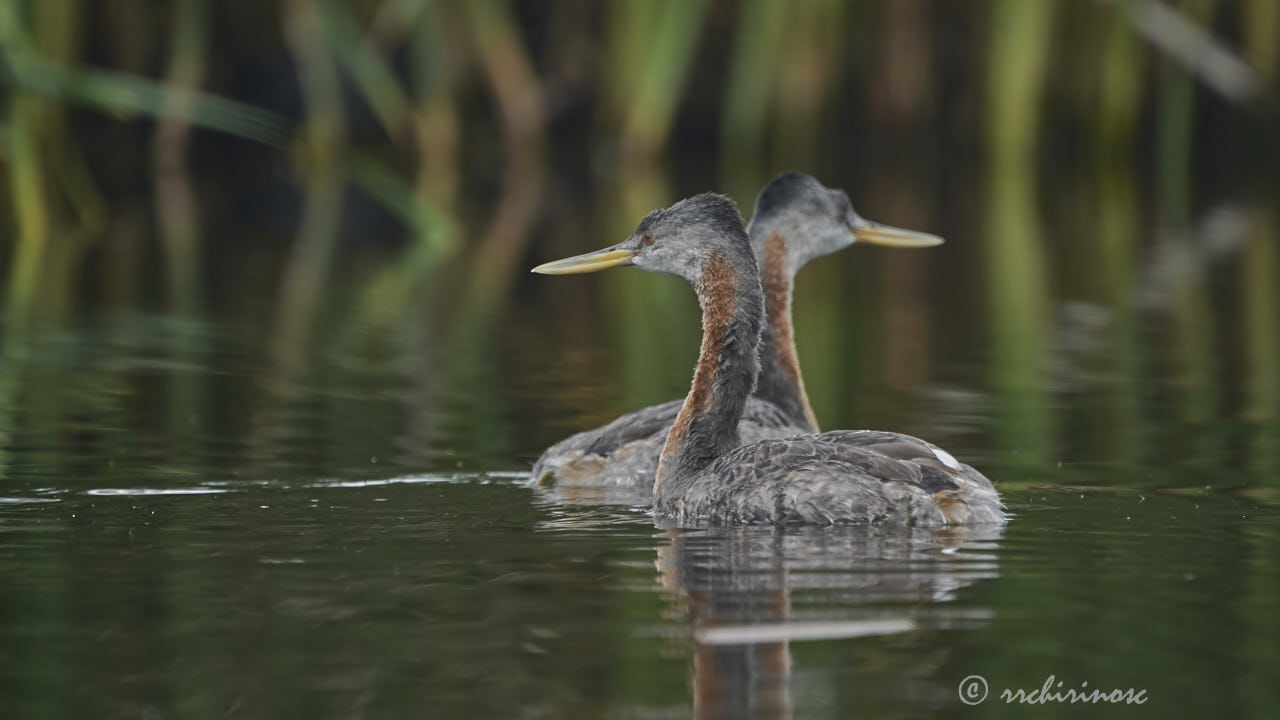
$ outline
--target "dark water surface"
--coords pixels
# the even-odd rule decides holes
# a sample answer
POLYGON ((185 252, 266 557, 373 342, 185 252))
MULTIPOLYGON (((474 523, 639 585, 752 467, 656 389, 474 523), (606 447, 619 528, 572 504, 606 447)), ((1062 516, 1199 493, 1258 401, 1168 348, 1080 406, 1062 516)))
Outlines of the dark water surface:
POLYGON ((1274 0, 1075 2, 339 2, 0 2, 0 646, 0 720, 427 718, 1280 718, 1280 164, 1276 128, 1280 17, 1274 0), (562 279, 528 275, 528 267, 623 241, 647 212, 709 189, 730 195, 747 215, 766 181, 794 169, 846 191, 865 218, 943 235, 947 244, 922 252, 859 247, 810 263, 796 280, 795 333, 813 408, 824 429, 883 428, 925 437, 992 477, 1014 515, 1005 529, 663 529, 632 499, 530 489, 523 475, 547 444, 686 391, 698 344, 697 305, 684 282, 631 270, 562 279), (1094 690, 1117 694, 1120 706, 1057 701, 1094 690))
POLYGON ((530 489, 520 471, 546 440, 587 421, 565 409, 606 415, 616 410, 564 392, 584 377, 567 357, 565 374, 549 377, 515 359, 486 379, 503 404, 476 410, 465 383, 421 389, 408 354, 332 354, 291 375, 263 361, 235 324, 109 314, 61 332, 34 333, 5 376, 3 486, 0 501, 0 716, 21 718, 246 717, 797 717, 1102 716, 1273 717, 1279 706, 1280 507, 1276 493, 1276 436, 1270 424, 1186 412, 1185 390, 1161 383, 1133 389, 1136 417, 1100 435, 1092 425, 1115 415, 1095 411, 1073 428, 1072 408, 1106 406, 1124 388, 1104 379, 1088 388, 1040 392, 1027 406, 1055 422, 1053 449, 1017 445, 989 428, 1012 400, 963 382, 969 369, 943 361, 936 374, 961 380, 917 393, 881 391, 901 426, 935 438, 995 477, 1015 516, 1005 530, 872 528, 671 530, 656 527, 644 508, 530 489), (1142 706, 1005 705, 1002 689, 1039 689, 1051 675, 1065 687, 1145 690, 1142 706), (971 674, 984 677, 991 694, 977 710, 960 702, 959 684, 971 674))

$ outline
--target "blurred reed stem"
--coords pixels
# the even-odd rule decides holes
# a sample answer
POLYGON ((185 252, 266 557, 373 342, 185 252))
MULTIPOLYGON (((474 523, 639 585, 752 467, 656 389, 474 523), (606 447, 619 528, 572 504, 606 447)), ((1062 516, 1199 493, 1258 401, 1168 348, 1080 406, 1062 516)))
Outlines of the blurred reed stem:
POLYGON ((409 300, 440 262, 457 250, 457 223, 449 213, 455 201, 458 173, 459 121, 453 93, 456 53, 444 7, 415 0, 393 0, 382 5, 363 38, 352 13, 332 6, 324 16, 338 55, 345 58, 357 86, 379 113, 384 129, 395 138, 402 135, 416 145, 417 165, 411 182, 373 157, 363 154, 352 157, 348 164, 351 183, 399 219, 410 232, 410 243, 397 262, 389 263, 364 286, 352 318, 363 330, 386 331, 409 306, 409 300), (409 62, 407 86, 403 87, 386 55, 403 41, 409 62))
POLYGON ((1045 384, 1049 318, 1047 279, 1037 207, 1037 182, 1034 166, 1041 124, 1041 100, 1055 3, 998 0, 992 8, 987 74, 987 153, 988 157, 987 264, 992 339, 991 352, 992 383, 998 395, 997 446, 1024 461, 1045 461, 1052 450, 1049 407, 1045 384))
POLYGON ((440 3, 435 3, 417 17, 407 41, 407 49, 410 60, 410 85, 417 107, 414 130, 419 156, 415 185, 420 193, 431 199, 437 207, 451 212, 455 207, 459 176, 459 151, 462 140, 460 114, 455 96, 457 81, 463 61, 458 47, 460 43, 449 30, 449 17, 440 3))
MULTIPOLYGON (((162 109, 153 140, 153 166, 156 217, 166 267, 167 293, 170 310, 178 316, 167 334, 170 356, 180 363, 198 364, 206 351, 205 338, 194 325, 185 325, 203 310, 205 284, 202 275, 199 204, 187 163, 192 127, 183 117, 189 115, 190 95, 171 96, 171 106, 162 109)), ((177 0, 172 9, 170 54, 165 79, 169 86, 198 90, 204 79, 211 13, 209 0, 177 0)), ((195 437, 206 418, 208 376, 202 373, 174 373, 170 379, 167 400, 169 419, 169 457, 186 465, 196 462, 197 443, 195 437)))
POLYGON ((1249 60, 1265 77, 1274 83, 1277 75, 1277 63, 1280 63, 1280 3, 1270 0, 1246 0, 1243 9, 1243 18, 1242 27, 1244 38, 1244 46, 1249 60))
POLYGON ((305 126, 299 151, 305 164, 305 197, 296 242, 285 269, 280 290, 273 342, 273 354, 284 369, 298 369, 304 364, 303 356, 310 342, 321 291, 328 278, 342 213, 344 185, 341 152, 344 145, 345 119, 337 64, 324 45, 322 21, 315 4, 306 0, 289 0, 283 5, 286 41, 295 59, 306 110, 305 126))
MULTIPOLYGON (((39 275, 40 261, 47 232, 47 220, 44 214, 43 181, 40 165, 33 156, 35 151, 30 129, 31 99, 9 92, 2 136, 7 172, 8 187, 16 229, 14 234, 7 295, 5 301, 5 322, 0 357, 6 371, 0 373, 0 476, 9 477, 9 452, 16 427, 15 418, 27 351, 27 328, 33 292, 39 275)), ((6 63, 15 46, 25 41, 17 2, 0 2, 0 48, 6 63)))
POLYGON ((326 5, 325 20, 331 42, 347 65, 358 88, 374 108, 385 130, 398 142, 411 141, 417 151, 417 166, 412 184, 371 157, 354 157, 349 164, 352 184, 399 218, 409 230, 411 241, 398 262, 390 263, 365 286, 355 317, 368 329, 380 330, 389 327, 408 305, 409 298, 444 256, 455 250, 456 224, 444 209, 453 205, 457 181, 457 146, 460 140, 451 89, 452 81, 444 9, 414 0, 384 3, 373 21, 373 26, 362 36, 353 13, 332 2, 326 5), (404 41, 410 66, 407 88, 403 87, 386 55, 390 44, 404 41), (394 19, 401 27, 390 27, 394 19))
POLYGON ((1244 417, 1252 421, 1275 420, 1280 409, 1280 332, 1277 328, 1276 313, 1280 306, 1280 292, 1277 288, 1277 263, 1280 258, 1276 248, 1276 227, 1273 209, 1268 208, 1257 211, 1239 264, 1239 281, 1240 305, 1243 311, 1244 417))
MULTIPOLYGON (((1205 273, 1201 263, 1191 216, 1194 113, 1196 88, 1190 71, 1166 57, 1161 77, 1156 126, 1156 186, 1161 226, 1157 248, 1168 263, 1168 311, 1172 320, 1174 377, 1184 390, 1182 418, 1194 423, 1203 422, 1212 416, 1216 402, 1213 342, 1205 273)), ((1189 21, 1203 25, 1211 21, 1216 3, 1212 0, 1184 0, 1178 6, 1189 21)), ((1194 442, 1200 448, 1214 440, 1208 433, 1196 433, 1194 442)), ((1196 457, 1211 457, 1212 453, 1199 451, 1196 457)))
MULTIPOLYGON (((765 121, 775 74, 779 65, 779 54, 791 4, 769 0, 744 0, 741 6, 722 107, 720 139, 720 155, 721 177, 732 182, 745 175, 755 176, 760 174, 759 163, 763 153, 765 121)), ((733 194, 746 196, 752 189, 739 186, 733 194)))
POLYGON ((1020 0, 996 0, 992 7, 987 70, 988 96, 986 138, 990 155, 998 166, 1017 165, 1028 167, 1034 163, 1041 126, 1043 84, 1051 41, 1051 24, 1057 5, 1051 0, 1027 3, 1020 0))
MULTIPOLYGON (((45 143, 54 111, 47 102, 21 92, 12 92, 9 96, 6 138, 9 176, 9 186, 17 228, 11 268, 6 311, 7 324, 6 341, 18 342, 31 318, 50 253, 50 190, 45 171, 45 143)), ((6 65, 12 65, 20 55, 34 53, 39 36, 48 39, 52 33, 35 28, 43 21, 50 25, 47 12, 37 17, 27 17, 22 3, 12 0, 0 4, 0 43, 6 65)))
POLYGON ((697 40, 703 21, 706 4, 704 0, 651 0, 647 2, 621 4, 654 5, 652 22, 628 27, 629 41, 635 49, 628 56, 633 58, 635 75, 626 97, 627 109, 621 132, 621 144, 625 161, 630 158, 652 158, 666 142, 697 45, 697 40))
POLYGON ((1110 12, 1107 16, 1103 45, 1095 126, 1098 139, 1098 159, 1115 163, 1125 163, 1129 155, 1133 135, 1137 127, 1138 113, 1142 97, 1141 78, 1142 64, 1139 44, 1127 19, 1119 12, 1110 12))
POLYGON ((1097 436, 1100 442, 1106 444, 1106 454, 1120 464, 1133 465, 1145 460, 1142 453, 1149 450, 1137 431, 1142 426, 1140 390, 1142 386, 1142 325, 1139 321, 1137 299, 1134 295, 1136 246, 1140 233, 1137 211, 1137 196, 1132 166, 1105 162, 1095 165, 1093 188, 1096 199, 1096 228, 1090 233, 1095 239, 1089 252, 1095 256, 1100 267, 1102 300, 1109 313, 1109 346, 1111 357, 1107 390, 1101 398, 1105 406, 1097 436))
POLYGON ((356 155, 349 163, 351 183, 371 197, 377 198, 381 204, 399 218, 409 230, 413 240, 396 261, 388 264, 364 287, 355 319, 372 330, 386 329, 408 308, 417 314, 422 308, 411 307, 409 302, 424 279, 458 249, 459 230, 454 219, 431 202, 428 194, 415 189, 382 164, 356 155))
POLYGON ((391 66, 379 53, 371 38, 362 33, 361 26, 350 5, 343 0, 314 0, 327 45, 346 68, 386 132, 393 141, 402 142, 408 139, 411 118, 412 104, 391 66))
POLYGON ((453 409, 454 437, 463 438, 468 456, 491 459, 506 456, 513 445, 507 418, 509 398, 490 382, 501 359, 498 339, 501 329, 499 307, 507 300, 518 263, 539 210, 546 173, 546 100, 511 7, 507 0, 482 0, 466 3, 462 10, 477 58, 501 120, 505 160, 498 200, 480 240, 471 248, 471 263, 448 340, 448 361, 442 369, 449 388, 468 402, 453 409))
POLYGON ((426 0, 383 0, 378 6, 369 25, 367 39, 371 44, 383 48, 399 45, 412 33, 430 5, 440 5, 426 0))
MULTIPOLYGON (((1195 86, 1192 75, 1171 59, 1163 58, 1160 79, 1159 110, 1156 126, 1156 166, 1157 188, 1166 220, 1176 225, 1185 225, 1189 220, 1191 139, 1193 124, 1195 86)), ((1199 10, 1197 16, 1204 15, 1210 6, 1208 0, 1189 0, 1181 5, 1199 10)))
POLYGON ((644 70, 650 32, 662 9, 661 2, 629 2, 625 1, 606 4, 608 42, 606 46, 608 55, 607 73, 609 77, 602 95, 608 99, 607 112, 610 127, 619 127, 623 125, 633 103, 644 70))
MULTIPOLYGON (((777 70, 771 74, 774 87, 772 104, 773 130, 773 167, 777 169, 792 167, 817 169, 823 166, 818 153, 822 135, 821 123, 829 86, 835 85, 842 67, 850 18, 850 5, 838 0, 808 0, 791 4, 791 18, 785 25, 781 57, 775 58, 777 70)), ((929 39, 925 37, 909 47, 911 53, 928 55, 929 39)), ((897 11, 903 3, 895 0, 892 8, 897 11)))
POLYGON ((35 132, 36 101, 23 97, 11 97, 6 138, 9 148, 9 181, 17 227, 14 252, 10 275, 6 312, 8 329, 6 338, 21 333, 29 321, 39 283, 49 232, 44 167, 39 158, 40 142, 35 132))
MULTIPOLYGON (((1260 476, 1273 478, 1272 486, 1280 486, 1280 444, 1277 440, 1280 423, 1280 334, 1275 321, 1280 302, 1280 254, 1277 250, 1277 228, 1275 208, 1263 206, 1258 209, 1239 266, 1239 283, 1243 313, 1244 401, 1243 414, 1246 419, 1261 424, 1254 431, 1251 465, 1260 476)), ((1280 54, 1280 3, 1263 0, 1250 0, 1244 7, 1245 49, 1250 60, 1274 86, 1280 54)))
POLYGON ((466 12, 476 49, 498 108, 506 138, 512 142, 523 142, 540 138, 544 131, 546 119, 546 105, 540 82, 525 48, 509 4, 503 0, 477 0, 466 4, 466 12))
MULTIPOLYGON (((162 110, 162 118, 157 125, 154 142, 155 209, 167 268, 168 294, 171 307, 180 313, 192 313, 200 308, 203 285, 200 273, 199 224, 198 203, 187 168, 186 157, 190 142, 191 125, 182 118, 190 114, 190 95, 171 95, 168 106, 162 110)), ((170 86, 197 89, 203 81, 210 15, 209 0, 177 0, 173 6, 172 39, 166 82, 170 86)))
MULTIPOLYGON (((898 0, 885 9, 883 34, 874 50, 879 60, 875 65, 884 80, 875 83, 865 112, 877 120, 876 125, 891 137, 900 137, 902 129, 919 127, 928 116, 933 75, 930 7, 922 0, 898 0)), ((878 299, 883 310, 872 317, 882 318, 880 352, 874 356, 881 361, 881 375, 890 387, 904 389, 923 387, 929 374, 931 333, 928 326, 927 264, 934 253, 893 251, 878 254, 883 265, 876 275, 884 281, 878 299)), ((866 189, 865 204, 872 217, 889 223, 926 229, 932 209, 923 188, 928 185, 921 173, 922 163, 908 160, 886 163, 876 171, 876 182, 866 189)), ((810 31, 820 36, 829 19, 825 18, 810 31)), ((931 151, 917 146, 911 154, 927 156, 931 151)), ((798 79, 785 85, 803 85, 798 79)), ((816 135, 816 128, 807 134, 816 135)))
POLYGON ((72 66, 52 60, 38 53, 9 48, 7 53, 8 69, 12 83, 24 91, 49 97, 64 103, 77 103, 119 116, 143 115, 158 116, 169 103, 186 110, 185 120, 197 125, 265 144, 278 145, 286 139, 287 123, 276 113, 222 97, 171 87, 150 79, 98 68, 72 66), (186 102, 176 103, 175 95, 190 95, 186 102))
POLYGON ((517 263, 528 240, 529 230, 538 213, 546 171, 546 100, 509 5, 503 0, 481 0, 466 4, 476 47, 485 76, 499 109, 506 157, 499 200, 484 235, 473 249, 471 271, 465 302, 467 308, 488 310, 507 296, 517 263))

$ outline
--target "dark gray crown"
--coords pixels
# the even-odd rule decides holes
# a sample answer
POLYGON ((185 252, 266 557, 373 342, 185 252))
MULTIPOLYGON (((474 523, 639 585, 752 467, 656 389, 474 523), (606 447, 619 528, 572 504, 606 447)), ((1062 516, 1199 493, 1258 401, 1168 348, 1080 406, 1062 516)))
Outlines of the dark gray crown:
POLYGON ((744 224, 740 213, 735 203, 726 196, 709 192, 693 196, 680 201, 667 208, 652 211, 640 222, 635 232, 639 236, 660 221, 674 222, 683 225, 698 225, 727 234, 744 234, 744 224))
POLYGON ((798 172, 788 172, 777 176, 762 189, 757 198, 754 217, 758 219, 768 219, 802 202, 820 202, 830 191, 809 175, 798 172))

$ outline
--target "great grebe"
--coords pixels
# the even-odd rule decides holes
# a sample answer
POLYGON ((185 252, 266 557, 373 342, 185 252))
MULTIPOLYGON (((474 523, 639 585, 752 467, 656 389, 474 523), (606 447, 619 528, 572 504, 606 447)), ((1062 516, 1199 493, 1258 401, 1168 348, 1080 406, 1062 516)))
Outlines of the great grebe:
POLYGON ((932 444, 910 436, 884 431, 838 431, 742 444, 740 424, 760 368, 758 349, 765 313, 765 297, 752 247, 736 207, 730 199, 710 193, 695 196, 649 214, 626 241, 602 250, 542 265, 533 271, 548 274, 582 273, 626 265, 682 277, 694 287, 702 312, 703 337, 690 391, 683 401, 661 451, 652 493, 655 513, 661 519, 681 525, 765 523, 813 523, 836 524, 904 523, 926 525, 1005 522, 1000 496, 986 477, 932 444))
MULTIPOLYGON (((809 261, 845 249, 856 242, 901 247, 929 247, 943 243, 940 237, 866 221, 855 212, 847 195, 841 190, 828 188, 807 174, 789 171, 773 179, 760 191, 747 232, 760 270, 765 297, 765 323, 760 342, 761 367, 755 392, 746 404, 739 426, 740 439, 747 443, 820 430, 806 394, 794 340, 791 306, 796 273, 809 261)), ((666 436, 679 411, 681 399, 626 414, 601 427, 575 434, 549 447, 533 466, 532 477, 539 482, 566 487, 632 488, 645 492, 651 487, 666 436)))

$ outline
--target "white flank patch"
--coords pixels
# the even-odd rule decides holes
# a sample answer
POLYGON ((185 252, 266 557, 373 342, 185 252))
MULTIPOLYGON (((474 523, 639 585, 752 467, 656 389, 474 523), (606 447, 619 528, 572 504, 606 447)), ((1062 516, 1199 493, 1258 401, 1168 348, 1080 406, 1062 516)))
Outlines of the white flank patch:
POLYGON ((961 470, 961 464, 951 455, 945 451, 939 448, 931 448, 936 457, 945 465, 950 468, 957 470, 961 470))

